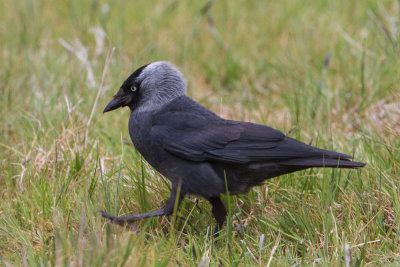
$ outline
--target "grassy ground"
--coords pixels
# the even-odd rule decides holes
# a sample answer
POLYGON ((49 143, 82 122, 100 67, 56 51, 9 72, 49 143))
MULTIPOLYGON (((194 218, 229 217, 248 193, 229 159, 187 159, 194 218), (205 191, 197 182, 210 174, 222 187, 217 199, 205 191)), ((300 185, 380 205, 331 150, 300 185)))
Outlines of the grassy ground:
POLYGON ((349 243, 353 265, 400 265, 399 193, 400 159, 400 60, 400 2, 392 0, 346 1, 301 0, 271 1, 215 1, 213 6, 204 1, 80 1, 2 0, 0 4, 0 251, 0 263, 4 265, 100 265, 181 266, 253 265, 290 266, 301 263, 306 266, 344 266, 344 246, 349 243), (148 211, 161 207, 169 194, 169 183, 145 162, 131 144, 127 130, 128 110, 120 110, 104 115, 102 110, 124 79, 137 67, 155 60, 168 60, 177 65, 188 79, 188 95, 224 117, 268 124, 305 142, 312 140, 314 145, 347 153, 368 164, 363 170, 308 170, 272 179, 245 195, 223 198, 229 208, 230 219, 218 241, 213 240, 210 233, 214 223, 208 202, 194 196, 186 198, 179 213, 188 219, 156 218, 139 223, 140 233, 109 225, 95 213, 100 208, 116 214, 126 214, 148 211))

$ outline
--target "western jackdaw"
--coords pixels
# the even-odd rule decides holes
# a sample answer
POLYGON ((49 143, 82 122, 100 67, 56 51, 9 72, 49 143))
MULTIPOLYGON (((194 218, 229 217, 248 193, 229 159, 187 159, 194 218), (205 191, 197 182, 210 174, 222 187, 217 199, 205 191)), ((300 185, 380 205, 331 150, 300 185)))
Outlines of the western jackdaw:
POLYGON ((217 222, 215 233, 223 226, 227 213, 219 195, 228 192, 233 195, 247 192, 253 186, 262 185, 265 180, 285 174, 314 167, 351 168, 364 167, 364 163, 351 161, 351 156, 310 146, 287 136, 281 132, 265 125, 228 120, 222 118, 186 96, 186 83, 181 72, 168 62, 155 62, 139 68, 128 77, 110 103, 105 107, 104 113, 127 105, 130 109, 129 133, 135 147, 150 164, 160 173, 171 181, 172 187, 170 196, 163 208, 152 212, 123 216, 114 216, 102 211, 102 215, 115 223, 122 225, 153 216, 171 215, 177 200, 177 207, 186 193, 201 196, 211 202, 213 215, 217 222))

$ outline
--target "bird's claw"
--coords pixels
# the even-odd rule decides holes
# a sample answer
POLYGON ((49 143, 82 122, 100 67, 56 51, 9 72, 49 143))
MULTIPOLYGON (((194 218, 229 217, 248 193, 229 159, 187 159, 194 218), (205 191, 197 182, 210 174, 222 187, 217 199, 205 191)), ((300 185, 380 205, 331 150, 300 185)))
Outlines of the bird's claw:
POLYGON ((102 210, 99 210, 96 212, 101 213, 102 217, 109 219, 111 223, 117 224, 121 226, 123 226, 125 225, 130 229, 134 231, 139 231, 137 227, 131 222, 125 221, 127 220, 122 220, 117 216, 115 216, 102 210))
POLYGON ((116 217, 112 215, 111 214, 106 212, 102 210, 98 210, 97 213, 101 213, 102 217, 107 218, 111 220, 112 220, 116 217))

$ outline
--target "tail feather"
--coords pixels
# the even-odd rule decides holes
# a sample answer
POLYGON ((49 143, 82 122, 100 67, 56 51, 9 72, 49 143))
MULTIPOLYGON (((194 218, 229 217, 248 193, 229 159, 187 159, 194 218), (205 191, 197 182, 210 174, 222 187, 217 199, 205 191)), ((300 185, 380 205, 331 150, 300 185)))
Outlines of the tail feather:
POLYGON ((283 162, 280 163, 280 165, 289 166, 301 166, 309 168, 314 167, 321 167, 342 168, 360 168, 365 166, 367 164, 360 162, 351 161, 347 158, 343 159, 344 158, 333 158, 311 157, 309 158, 299 158, 287 160, 283 162))

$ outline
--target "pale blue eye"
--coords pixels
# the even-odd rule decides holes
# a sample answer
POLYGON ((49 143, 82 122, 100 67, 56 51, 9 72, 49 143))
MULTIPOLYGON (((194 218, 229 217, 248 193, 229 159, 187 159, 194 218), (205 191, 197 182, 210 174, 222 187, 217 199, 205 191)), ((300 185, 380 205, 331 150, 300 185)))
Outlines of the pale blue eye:
POLYGON ((135 92, 137 89, 137 87, 135 86, 133 86, 129 89, 133 92, 135 92))

